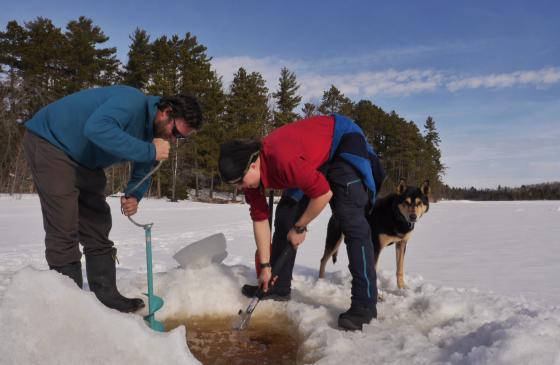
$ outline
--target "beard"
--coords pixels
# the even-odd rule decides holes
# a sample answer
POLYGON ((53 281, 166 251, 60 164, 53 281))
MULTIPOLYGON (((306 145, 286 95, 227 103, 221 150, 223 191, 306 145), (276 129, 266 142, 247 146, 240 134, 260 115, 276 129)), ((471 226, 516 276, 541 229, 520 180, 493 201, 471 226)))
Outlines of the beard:
POLYGON ((166 128, 171 119, 172 118, 167 118, 163 119, 163 118, 158 121, 156 120, 154 123, 154 138, 167 138, 167 132, 166 128))

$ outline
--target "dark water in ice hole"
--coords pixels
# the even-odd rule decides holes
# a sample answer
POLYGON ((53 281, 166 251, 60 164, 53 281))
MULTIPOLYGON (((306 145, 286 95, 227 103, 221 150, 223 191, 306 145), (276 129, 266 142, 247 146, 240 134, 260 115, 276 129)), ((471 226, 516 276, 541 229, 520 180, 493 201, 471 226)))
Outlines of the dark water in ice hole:
POLYGON ((172 319, 165 322, 165 329, 169 331, 181 325, 185 325, 187 329, 186 334, 186 340, 190 350, 196 358, 204 364, 248 365, 252 364, 259 365, 292 365, 297 363, 299 341, 296 326, 285 316, 281 315, 270 316, 254 316, 251 320, 248 328, 243 331, 237 331, 230 329, 237 319, 237 316, 204 316, 190 317, 186 319, 172 319))

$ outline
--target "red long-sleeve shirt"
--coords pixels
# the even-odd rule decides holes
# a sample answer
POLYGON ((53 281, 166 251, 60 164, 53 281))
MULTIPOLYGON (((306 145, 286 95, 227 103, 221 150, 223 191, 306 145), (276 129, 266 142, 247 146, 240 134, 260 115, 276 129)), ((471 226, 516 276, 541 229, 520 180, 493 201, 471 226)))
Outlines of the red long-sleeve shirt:
MULTIPOLYGON (((291 123, 277 129, 263 139, 260 155, 260 175, 262 186, 266 188, 278 189, 297 188, 302 190, 307 197, 315 198, 328 192, 330 188, 326 178, 317 170, 328 160, 332 143, 334 128, 334 118, 329 116, 317 116, 291 123)), ((268 219, 268 207, 264 193, 260 188, 244 189, 246 200, 250 205, 250 214, 253 221, 260 221, 268 219)))

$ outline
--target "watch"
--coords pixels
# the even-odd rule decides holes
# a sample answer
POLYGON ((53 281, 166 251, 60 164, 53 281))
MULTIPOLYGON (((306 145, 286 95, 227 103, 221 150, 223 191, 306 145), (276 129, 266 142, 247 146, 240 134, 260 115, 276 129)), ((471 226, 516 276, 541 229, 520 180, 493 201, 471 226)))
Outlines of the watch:
POLYGON ((260 263, 260 269, 269 268, 271 267, 271 264, 268 262, 264 263, 260 263))
POLYGON ((295 225, 291 228, 298 234, 301 234, 308 231, 306 226, 299 226, 295 225))

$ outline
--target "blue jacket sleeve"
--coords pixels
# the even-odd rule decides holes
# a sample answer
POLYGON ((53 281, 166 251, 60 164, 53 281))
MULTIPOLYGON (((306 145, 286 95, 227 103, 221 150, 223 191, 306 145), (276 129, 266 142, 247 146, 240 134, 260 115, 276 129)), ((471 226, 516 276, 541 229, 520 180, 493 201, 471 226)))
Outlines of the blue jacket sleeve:
POLYGON ((122 159, 137 162, 150 162, 155 160, 155 148, 152 143, 144 141, 129 134, 125 130, 130 123, 141 123, 142 125, 134 129, 143 131, 145 120, 137 121, 133 120, 133 112, 137 108, 145 107, 145 103, 143 99, 139 98, 127 98, 116 95, 110 98, 98 108, 88 119, 85 124, 83 133, 89 140, 100 148, 122 159))

